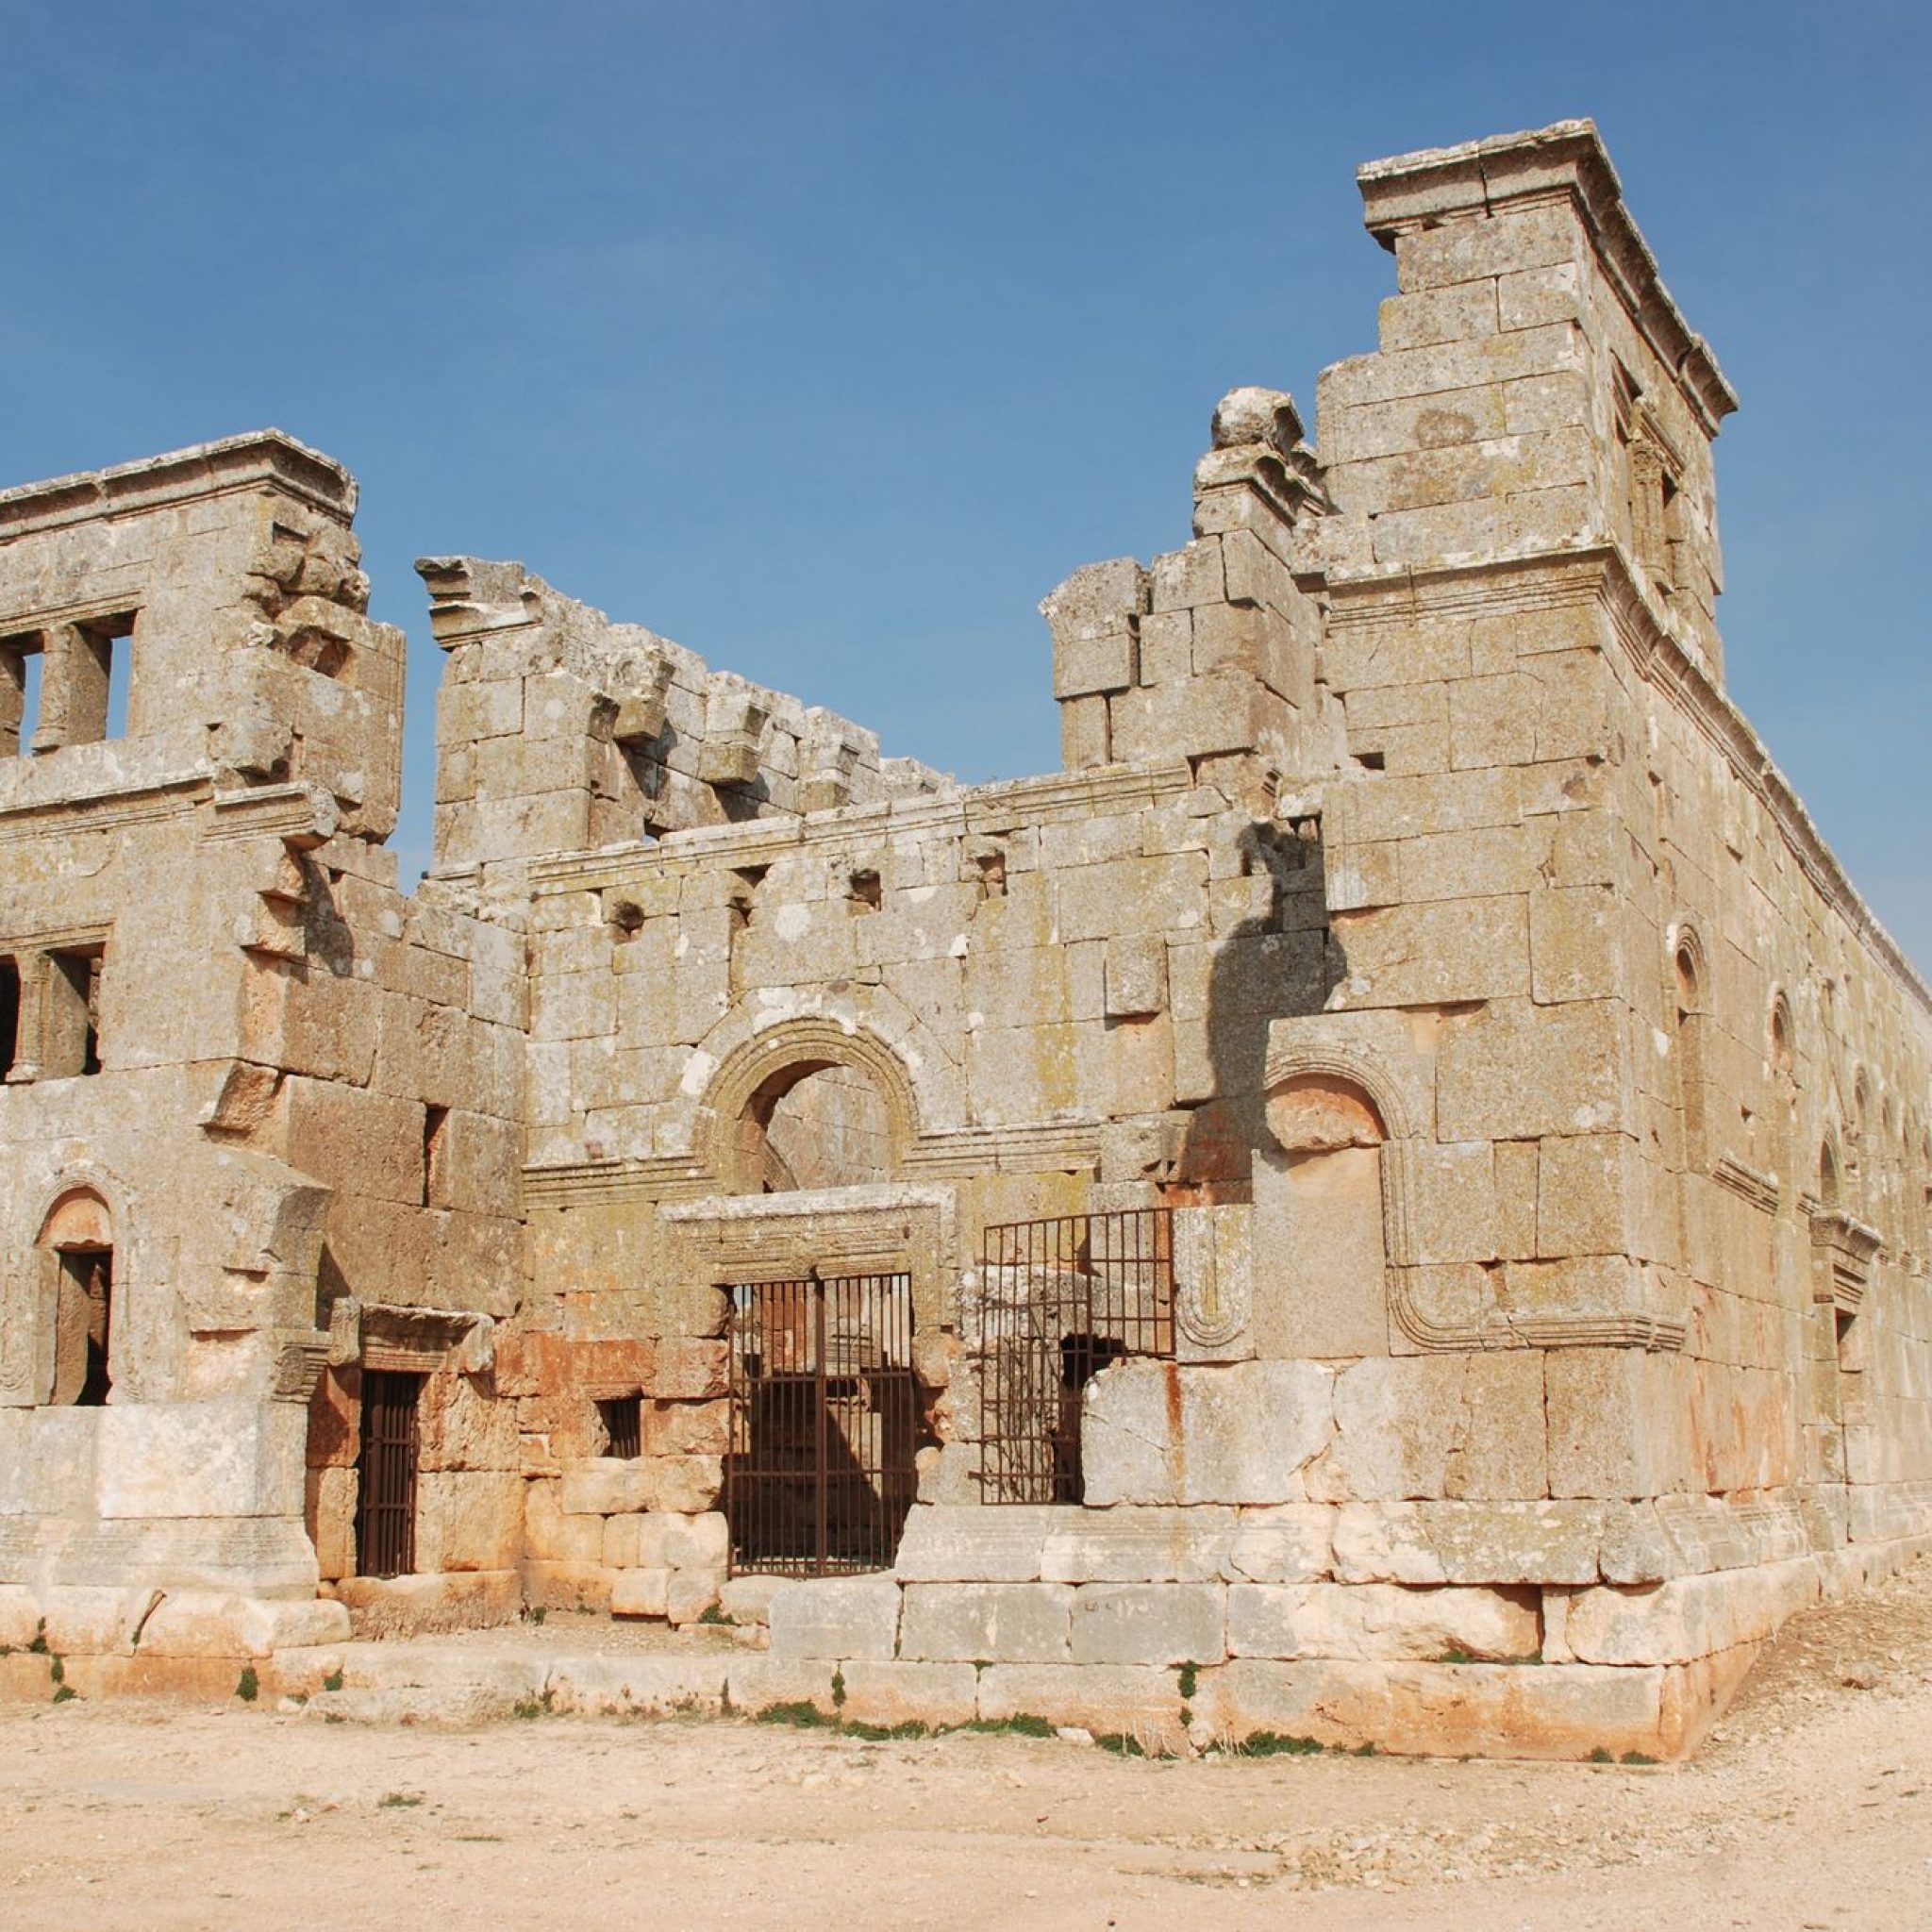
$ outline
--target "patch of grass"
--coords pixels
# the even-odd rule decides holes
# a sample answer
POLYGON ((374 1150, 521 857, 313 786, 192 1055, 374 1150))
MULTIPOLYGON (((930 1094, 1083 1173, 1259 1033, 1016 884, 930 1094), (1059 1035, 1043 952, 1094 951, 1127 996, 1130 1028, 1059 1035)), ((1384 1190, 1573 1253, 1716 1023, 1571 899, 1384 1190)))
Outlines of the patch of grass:
POLYGON ((973 1719, 958 1727, 962 1730, 991 1734, 1015 1735, 1041 1739, 1057 1736, 1057 1727, 1046 1719, 1029 1713, 1017 1713, 1010 1717, 997 1720, 973 1719))
POLYGON ((1451 1645, 1439 1657, 1438 1661, 1447 1664, 1468 1664, 1477 1661, 1474 1655, 1459 1645, 1451 1645))
POLYGON ((64 1683, 65 1679, 64 1660, 58 1655, 51 1655, 50 1680, 54 1685, 58 1686, 64 1683))
POLYGON ((847 1691, 845 1680, 841 1670, 835 1670, 831 1682, 831 1693, 835 1709, 841 1709, 846 1701, 847 1691))
POLYGON ((554 1693, 546 1687, 539 1697, 521 1699, 512 1704, 511 1713, 514 1718, 526 1721, 540 1719, 552 1713, 554 1703, 554 1693))
POLYGON ((696 1621, 702 1624, 730 1626, 733 1621, 723 1610, 721 1606, 715 1601, 707 1606, 696 1621))
POLYGON ((528 1620, 535 1625, 541 1626, 544 1624, 548 1609, 543 1606, 535 1606, 528 1610, 528 1620))
POLYGON ((1094 1741, 1097 1748, 1121 1757, 1145 1757, 1148 1754, 1137 1738, 1118 1732, 1095 1735, 1094 1741))
POLYGON ((1257 1757, 1319 1755, 1326 1748, 1319 1741, 1309 1737, 1266 1731, 1250 1733, 1237 1747, 1239 1754, 1257 1757))
POLYGON ((458 1834, 454 1840, 458 1842, 487 1843, 500 1843, 505 1841, 499 1834, 458 1834))
POLYGON ((58 1685, 53 1693, 52 1702, 57 1705, 76 1699, 78 1693, 69 1685, 62 1683, 58 1685))
POLYGON ((1191 1701, 1196 1692, 1198 1676, 1197 1666, 1191 1661, 1180 1666, 1178 1675, 1178 1688, 1180 1696, 1184 1702, 1191 1701))
POLYGON ((45 1635, 45 1621, 42 1617, 37 1624, 36 1634, 26 1647, 29 1654, 45 1655, 49 1653, 49 1647, 45 1635))
POLYGON ((858 1721, 845 1721, 839 1726, 843 1735, 869 1741, 884 1741, 924 1739, 935 1735, 930 1726, 922 1721, 910 1720, 892 1725, 878 1725, 858 1721))
POLYGON ((753 1714, 757 1722, 803 1728, 834 1727, 837 1722, 809 1702, 802 1700, 771 1704, 753 1714))
POLYGON ((259 1694, 259 1683, 256 1668, 251 1664, 243 1667, 239 1677, 235 1694, 241 1701, 253 1704, 259 1694))
POLYGON ((1360 1757, 1371 1757, 1378 1755, 1378 1748, 1374 1740, 1371 1740, 1366 1741, 1355 1749, 1352 1755, 1360 1757))
POLYGON ((422 1794, 391 1790, 378 1800, 378 1808, 408 1808, 419 1806, 424 1802, 422 1794))
POLYGON ((325 1691, 333 1692, 342 1690, 344 1682, 344 1672, 341 1668, 325 1675, 321 1688, 325 1691))
POLYGON ((1597 1746, 1589 1754, 1588 1762, 1601 1764, 1608 1764, 1614 1761, 1612 1755, 1606 1747, 1597 1746))
POLYGON ((1624 1754, 1619 1761, 1625 1766, 1655 1766, 1661 1761, 1657 1757, 1638 1750, 1630 1750, 1624 1754))

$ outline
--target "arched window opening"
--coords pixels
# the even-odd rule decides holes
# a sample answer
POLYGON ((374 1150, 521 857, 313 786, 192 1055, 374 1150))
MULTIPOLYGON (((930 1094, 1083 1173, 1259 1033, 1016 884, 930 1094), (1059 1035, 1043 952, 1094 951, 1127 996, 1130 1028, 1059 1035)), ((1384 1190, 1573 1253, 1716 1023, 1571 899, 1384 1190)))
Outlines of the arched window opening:
POLYGON ((49 1215, 39 1245, 50 1255, 53 1269, 54 1373, 49 1400, 57 1406, 103 1406, 111 1393, 114 1248, 111 1216, 105 1203, 91 1191, 77 1191, 59 1201, 49 1215))
POLYGON ((1707 1087, 1706 998, 1698 945, 1693 936, 1687 934, 1675 948, 1673 964, 1678 1086, 1684 1133, 1684 1165, 1687 1172, 1706 1172, 1711 1164, 1708 1138, 1708 1097, 1707 1087))
POLYGON ((1832 1141, 1827 1140, 1821 1145, 1818 1172, 1818 1197, 1825 1209, 1837 1209, 1841 1206, 1842 1188, 1840 1158, 1832 1141))
POLYGON ((739 1124, 740 1178, 748 1191, 778 1192, 870 1185, 892 1178, 892 1128, 885 1100, 868 1074, 855 1066, 820 1060, 797 1063, 768 1079, 753 1097, 739 1124))

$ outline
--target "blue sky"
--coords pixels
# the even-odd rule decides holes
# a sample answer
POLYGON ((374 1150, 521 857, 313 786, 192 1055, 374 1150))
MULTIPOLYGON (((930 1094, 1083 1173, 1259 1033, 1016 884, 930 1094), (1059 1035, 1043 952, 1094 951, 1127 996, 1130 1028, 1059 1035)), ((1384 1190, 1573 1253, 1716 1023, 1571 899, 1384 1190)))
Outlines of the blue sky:
POLYGON ((1670 285, 1744 399, 1718 443, 1729 591, 1721 608, 1733 689, 1884 920, 1932 970, 1932 671, 1921 567, 1932 508, 1924 317, 1932 308, 1932 9, 1890 4, 1374 5, 767 4, 263 5, 0 0, 0 482, 24 481, 275 423, 331 452, 358 474, 375 613, 411 633, 408 807, 398 842, 409 874, 425 861, 436 654, 411 558, 442 550, 520 558, 567 591, 878 728, 888 744, 974 778, 1053 769, 1058 758, 1041 595, 1084 560, 1172 547, 1187 537, 1188 478, 1217 395, 1239 381, 1290 388, 1311 408, 1317 369, 1370 346, 1391 265, 1361 229, 1352 169, 1364 158, 1589 113, 1598 120, 1670 285))

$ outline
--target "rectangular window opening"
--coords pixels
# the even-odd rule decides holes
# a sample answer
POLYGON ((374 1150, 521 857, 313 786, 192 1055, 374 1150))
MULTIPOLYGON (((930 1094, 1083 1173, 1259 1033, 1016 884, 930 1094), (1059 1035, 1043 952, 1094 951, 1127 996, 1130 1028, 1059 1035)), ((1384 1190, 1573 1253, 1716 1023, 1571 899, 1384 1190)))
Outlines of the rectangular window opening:
POLYGON ((13 958, 0 959, 0 1080, 6 1079, 11 1073, 18 1055, 21 1000, 21 984, 18 964, 13 958))
POLYGON ((127 735, 131 675, 133 619, 132 613, 104 622, 98 631, 108 656, 108 676, 104 736, 109 739, 122 739, 127 735))
POLYGON ((43 995, 42 1070, 48 1078, 95 1074, 101 1070, 99 1026, 101 975, 104 963, 104 949, 98 945, 49 953, 43 995))
POLYGON ((42 636, 37 631, 0 638, 0 756, 12 757, 26 754, 38 728, 42 680, 42 636))
POLYGON ((596 1404, 607 1441, 607 1456, 620 1459, 638 1459, 641 1454, 641 1394, 634 1393, 600 1400, 596 1404))
POLYGON ((363 1374, 358 1521, 358 1574, 381 1578, 413 1574, 415 1566, 414 1540, 419 1458, 418 1410, 424 1376, 417 1373, 366 1370, 363 1374))
POLYGON ((422 1204, 426 1207, 439 1207, 447 1205, 446 1166, 446 1149, 448 1108, 430 1104, 425 1107, 423 1141, 423 1176, 422 1204))

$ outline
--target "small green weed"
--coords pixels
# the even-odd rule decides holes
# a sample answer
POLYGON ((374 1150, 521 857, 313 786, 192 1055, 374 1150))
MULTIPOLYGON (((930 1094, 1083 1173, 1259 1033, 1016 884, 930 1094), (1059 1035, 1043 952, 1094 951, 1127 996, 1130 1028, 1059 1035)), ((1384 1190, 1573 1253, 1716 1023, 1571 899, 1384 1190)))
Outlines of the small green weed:
POLYGON ((1145 1757, 1148 1754, 1137 1738, 1126 1734, 1109 1733, 1095 1735, 1094 1743, 1099 1749, 1123 1757, 1145 1757))
POLYGON ((996 1720, 975 1719, 957 1727, 962 1730, 991 1734, 1016 1735, 1042 1739, 1057 1736, 1057 1727, 1045 1718, 1026 1713, 1017 1713, 1012 1716, 996 1720))
POLYGON ((1196 1693, 1198 1677, 1197 1666, 1191 1661, 1180 1666, 1178 1676, 1179 1694, 1184 1702, 1191 1702, 1196 1693))
POLYGON ((325 1691, 333 1692, 342 1690, 344 1683, 344 1672, 341 1668, 325 1676, 322 1687, 325 1691))
POLYGON ((259 1693, 258 1676, 253 1664, 242 1667, 234 1694, 241 1700, 251 1704, 256 1701, 259 1693))
POLYGON ((541 1626, 544 1624, 548 1609, 543 1606, 535 1606, 528 1611, 529 1621, 535 1625, 541 1626))
POLYGON ((1241 1754, 1257 1757, 1315 1755, 1321 1754, 1325 1748, 1320 1741, 1308 1737, 1265 1731, 1249 1734, 1237 1748, 1241 1754))
POLYGON ((931 1727, 922 1721, 910 1720, 892 1725, 878 1725, 858 1721, 845 1721, 840 1726, 842 1734, 866 1741, 883 1741, 923 1739, 934 1735, 931 1727))
POLYGON ((50 1673, 50 1681, 57 1686, 63 1684, 65 1679, 64 1660, 58 1655, 53 1655, 51 1658, 50 1673))
POLYGON ((823 1712, 809 1701, 779 1702, 766 1707, 755 1713, 757 1722, 804 1728, 827 1727, 836 1724, 836 1720, 823 1712))
POLYGON ((513 1704, 511 1713, 514 1718, 526 1721, 540 1719, 552 1713, 554 1703, 554 1694, 547 1687, 539 1697, 521 1699, 513 1704))
POLYGON ((418 1807, 424 1802, 422 1794, 391 1790, 378 1800, 378 1808, 407 1808, 418 1807))
POLYGON ((49 1649, 45 1635, 45 1620, 42 1618, 38 1621, 35 1636, 26 1647, 29 1654, 48 1655, 49 1649))
POLYGON ((1589 1754, 1588 1762, 1602 1764, 1608 1764, 1614 1761, 1612 1754, 1605 1747, 1597 1746, 1589 1754))
POLYGON ((707 1606, 697 1620, 700 1624, 730 1626, 733 1623, 718 1603, 712 1602, 707 1606))
POLYGON ((1630 1750, 1624 1754, 1619 1761, 1625 1766, 1655 1766, 1661 1761, 1657 1758, 1641 1751, 1630 1750))
POLYGON ((847 1691, 842 1671, 835 1670, 831 1682, 831 1693, 835 1709, 841 1709, 846 1701, 847 1691))
POLYGON ((52 1702, 57 1705, 76 1699, 77 1694, 72 1686, 62 1683, 56 1688, 53 1693, 52 1702))
POLYGON ((1459 1645, 1450 1645, 1441 1656, 1437 1661, 1447 1664, 1468 1664, 1477 1661, 1474 1655, 1459 1645))

